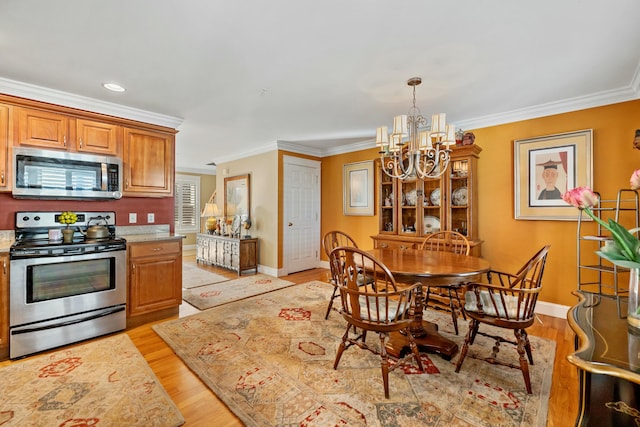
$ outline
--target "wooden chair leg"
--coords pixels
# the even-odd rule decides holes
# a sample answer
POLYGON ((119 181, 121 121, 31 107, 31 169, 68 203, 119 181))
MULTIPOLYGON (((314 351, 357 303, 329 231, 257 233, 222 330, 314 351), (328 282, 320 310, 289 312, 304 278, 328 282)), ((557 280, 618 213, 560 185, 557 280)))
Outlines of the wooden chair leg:
POLYGON ((453 290, 458 306, 460 309, 462 316, 464 320, 467 320, 465 312, 463 308, 464 306, 460 298, 459 293, 457 288, 454 288, 453 290))
POLYGON ((389 399, 389 362, 388 355, 386 349, 386 345, 387 337, 385 333, 380 333, 381 353, 380 351, 381 359, 381 369, 382 373, 384 390, 385 398, 389 399))
POLYGON ((460 370, 465 357, 469 346, 472 342, 474 333, 474 330, 477 331, 478 326, 476 321, 472 319, 470 322, 469 329, 465 338, 462 348, 461 348, 459 357, 456 363, 455 371, 457 374, 460 370))
POLYGON ((532 355, 531 347, 527 332, 523 328, 522 332, 525 342, 525 349, 527 353, 529 364, 533 365, 534 363, 532 355))
POLYGON ((413 336, 409 330, 407 328, 406 333, 409 339, 409 345, 417 365, 420 371, 420 372, 424 372, 424 370, 420 356, 419 350, 415 342, 415 340, 413 336))
POLYGON ((325 318, 325 320, 327 320, 331 311, 334 299, 336 298, 337 294, 337 288, 334 288, 333 292, 330 298, 326 313, 325 318))
POLYGON ((515 330, 514 333, 516 337, 517 341, 517 349, 519 356, 520 368, 522 372, 525 383, 526 389, 528 394, 532 394, 532 390, 529 371, 529 365, 527 360, 525 357, 525 346, 526 348, 525 338, 522 333, 522 330, 515 330))
POLYGON ((350 331, 351 326, 352 325, 348 324, 347 328, 344 335, 343 334, 342 340, 337 350, 336 359, 335 357, 334 366, 334 370, 337 370, 338 365, 340 361, 342 355, 346 347, 346 343, 348 339, 349 329, 350 331))
POLYGON ((449 300, 449 306, 451 313, 452 317, 452 321, 454 326, 455 335, 458 335, 459 332, 458 327, 458 316, 457 309, 455 305, 452 293, 453 289, 449 287, 447 289, 449 300))

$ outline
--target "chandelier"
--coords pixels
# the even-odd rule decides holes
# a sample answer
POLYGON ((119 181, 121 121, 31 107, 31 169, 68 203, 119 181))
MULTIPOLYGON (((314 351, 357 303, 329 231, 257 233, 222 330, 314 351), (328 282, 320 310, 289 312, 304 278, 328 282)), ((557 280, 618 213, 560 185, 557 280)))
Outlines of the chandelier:
POLYGON ((455 145, 455 126, 451 124, 447 125, 445 121, 446 115, 442 113, 432 115, 430 130, 426 130, 427 119, 420 114, 420 109, 416 107, 416 86, 423 82, 419 76, 408 79, 407 84, 413 87, 413 103, 408 115, 401 115, 394 117, 393 133, 389 134, 387 126, 377 128, 376 135, 376 143, 379 147, 382 164, 382 169, 388 176, 402 180, 413 179, 417 176, 422 179, 440 177, 446 170, 450 161, 451 145, 455 145))

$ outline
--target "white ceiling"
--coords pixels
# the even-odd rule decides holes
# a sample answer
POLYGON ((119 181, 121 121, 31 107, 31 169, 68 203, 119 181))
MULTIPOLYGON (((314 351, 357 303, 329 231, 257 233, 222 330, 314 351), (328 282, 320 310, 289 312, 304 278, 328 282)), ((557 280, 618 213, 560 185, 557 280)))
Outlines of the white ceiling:
POLYGON ((221 162, 282 146, 320 156, 371 145, 376 126, 391 125, 393 115, 405 113, 411 105, 411 88, 405 84, 409 77, 420 76, 424 82, 417 89, 417 103, 425 116, 442 111, 459 128, 468 129, 632 99, 640 98, 640 2, 636 0, 546 0, 529 1, 483 0, 224 0, 107 0, 1 0, 0 5, 0 92, 21 94, 15 83, 34 85, 72 104, 83 99, 100 100, 105 111, 113 104, 149 113, 149 122, 167 116, 178 124, 176 167, 181 170, 207 170, 207 162, 221 162), (106 91, 100 85, 106 81, 122 84, 128 91, 119 94, 106 91))

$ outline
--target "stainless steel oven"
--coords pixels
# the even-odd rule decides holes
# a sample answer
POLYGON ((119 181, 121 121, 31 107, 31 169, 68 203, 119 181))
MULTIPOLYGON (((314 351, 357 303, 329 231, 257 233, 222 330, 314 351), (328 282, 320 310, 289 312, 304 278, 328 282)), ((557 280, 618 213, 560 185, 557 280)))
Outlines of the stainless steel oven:
POLYGON ((81 227, 98 216, 109 226, 109 236, 101 239, 87 240, 78 229, 73 242, 67 243, 49 239, 49 230, 65 226, 57 222, 59 214, 51 212, 19 212, 16 219, 16 242, 10 250, 10 359, 125 329, 126 325, 126 241, 115 236, 115 213, 78 213, 79 221, 75 227, 81 227))

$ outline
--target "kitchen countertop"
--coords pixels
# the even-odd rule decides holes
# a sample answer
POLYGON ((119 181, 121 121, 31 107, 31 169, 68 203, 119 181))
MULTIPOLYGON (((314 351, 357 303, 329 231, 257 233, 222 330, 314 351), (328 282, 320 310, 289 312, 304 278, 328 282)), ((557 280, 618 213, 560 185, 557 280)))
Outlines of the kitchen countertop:
MULTIPOLYGON (((160 225, 161 226, 147 227, 142 226, 134 227, 117 227, 117 235, 126 239, 127 243, 146 242, 157 240, 177 240, 184 239, 186 236, 179 234, 169 232, 169 227, 160 225)), ((8 254, 11 246, 14 242, 14 234, 12 230, 6 231, 0 230, 0 254, 8 254)))
POLYGON ((183 240, 186 236, 179 234, 164 232, 160 232, 158 233, 146 233, 142 234, 122 235, 118 236, 126 239, 127 243, 145 242, 159 240, 183 240))

